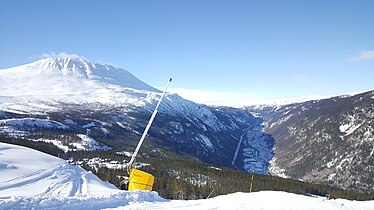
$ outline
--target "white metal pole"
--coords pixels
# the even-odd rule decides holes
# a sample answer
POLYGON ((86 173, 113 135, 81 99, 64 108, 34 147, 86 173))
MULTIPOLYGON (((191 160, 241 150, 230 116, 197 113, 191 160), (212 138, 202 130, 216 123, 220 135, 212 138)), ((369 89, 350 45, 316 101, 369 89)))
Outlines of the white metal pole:
POLYGON ((170 78, 164 90, 162 95, 159 100, 153 113, 145 129, 137 146, 133 154, 131 159, 130 160, 129 165, 131 171, 132 165, 142 144, 152 123, 158 111, 158 108, 162 100, 166 93, 166 91, 169 85, 172 80, 172 78, 170 78))

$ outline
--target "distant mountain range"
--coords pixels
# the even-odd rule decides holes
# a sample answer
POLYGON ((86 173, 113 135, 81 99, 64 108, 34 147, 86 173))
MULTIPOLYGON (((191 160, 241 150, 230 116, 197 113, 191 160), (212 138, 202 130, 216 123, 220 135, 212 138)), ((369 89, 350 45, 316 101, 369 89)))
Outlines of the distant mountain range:
MULTIPOLYGON (((242 108, 222 107, 212 107, 186 100, 175 94, 167 94, 160 107, 159 112, 145 142, 157 147, 167 147, 177 152, 192 155, 206 162, 221 166, 225 166, 256 173, 268 173, 315 182, 323 182, 361 191, 372 192, 373 152, 373 111, 374 93, 371 91, 360 95, 340 97, 281 106, 262 106, 242 108)), ((47 58, 33 63, 0 71, 0 135, 6 137, 21 138, 29 140, 51 142, 64 151, 107 149, 119 149, 123 143, 136 142, 140 137, 161 94, 158 90, 141 81, 126 70, 107 65, 93 63, 81 58, 47 58)), ((128 151, 132 151, 134 147, 128 147, 128 151)))

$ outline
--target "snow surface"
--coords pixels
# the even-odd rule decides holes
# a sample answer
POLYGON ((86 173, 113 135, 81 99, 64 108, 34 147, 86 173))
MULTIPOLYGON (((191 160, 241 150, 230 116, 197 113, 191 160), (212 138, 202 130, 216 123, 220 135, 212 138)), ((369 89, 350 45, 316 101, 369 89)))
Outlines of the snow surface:
POLYGON ((289 176, 285 174, 285 170, 276 165, 276 157, 274 156, 269 162, 269 169, 268 169, 270 174, 273 175, 274 175, 284 178, 290 178, 289 176))
POLYGON ((98 142, 92 138, 86 135, 80 134, 78 134, 76 135, 82 139, 82 142, 80 143, 74 143, 74 147, 75 145, 78 150, 86 150, 90 151, 97 150, 109 150, 112 148, 104 144, 98 142))
POLYGON ((351 134, 365 123, 357 124, 355 124, 355 121, 352 121, 348 124, 341 124, 343 125, 339 126, 339 130, 343 133, 345 133, 345 136, 347 136, 351 134))
MULTIPOLYGON (((57 139, 47 139, 43 138, 37 139, 29 139, 36 142, 40 141, 42 142, 51 143, 66 153, 66 152, 71 151, 86 151, 105 150, 109 150, 112 148, 102 143, 98 142, 92 138, 86 135, 81 134, 77 134, 77 136, 82 140, 78 142, 67 143, 57 139)), ((1 126, 0 128, 0 133, 1 131, 1 126)))
POLYGON ((212 143, 209 138, 201 134, 199 134, 197 135, 201 138, 196 137, 196 139, 201 140, 200 142, 202 143, 204 148, 207 150, 207 149, 212 150, 214 149, 214 145, 212 143))
POLYGON ((58 148, 65 152, 66 153, 70 150, 68 146, 64 145, 62 141, 58 140, 52 140, 41 138, 40 139, 34 140, 32 141, 40 141, 48 143, 52 143, 54 145, 58 148))
POLYGON ((327 209, 329 210, 342 209, 346 210, 351 209, 357 209, 364 210, 373 208, 374 201, 368 201, 364 202, 341 200, 342 199, 334 200, 328 200, 325 198, 319 197, 315 198, 283 192, 265 191, 264 192, 246 193, 235 193, 216 197, 211 199, 187 201, 153 202, 134 203, 125 207, 113 208, 114 209, 193 209, 234 209, 238 210, 243 209, 251 209, 255 210, 266 209, 289 210, 287 209, 310 210, 316 210, 327 209))
POLYGON ((88 172, 81 168, 69 164, 65 161, 56 157, 51 156, 41 152, 23 147, 2 143, 0 143, 0 164, 2 167, 0 179, 0 198, 10 198, 13 196, 61 196, 65 197, 70 196, 87 196, 115 192, 117 191, 115 187, 109 183, 103 182, 90 172, 88 172))
POLYGON ((161 198, 156 192, 140 191, 120 191, 110 184, 99 180, 95 175, 76 166, 70 165, 65 161, 38 151, 23 147, 2 143, 0 143, 0 209, 122 209, 252 209, 256 210, 263 209, 295 209, 306 210, 321 209, 342 210, 359 209, 364 210, 374 209, 374 201, 367 201, 329 200, 323 197, 310 197, 283 192, 266 191, 253 193, 236 193, 208 199, 186 201, 176 200, 169 200, 161 198))
MULTIPOLYGON (((89 166, 93 169, 97 170, 99 168, 120 169, 125 169, 128 167, 128 163, 126 162, 120 163, 122 162, 112 160, 107 158, 104 159, 97 157, 89 159, 87 158, 80 160, 79 160, 75 162, 76 164, 81 165, 87 164, 89 166)), ((146 163, 137 162, 132 165, 136 168, 140 168, 146 166, 150 166, 150 164, 146 163)))

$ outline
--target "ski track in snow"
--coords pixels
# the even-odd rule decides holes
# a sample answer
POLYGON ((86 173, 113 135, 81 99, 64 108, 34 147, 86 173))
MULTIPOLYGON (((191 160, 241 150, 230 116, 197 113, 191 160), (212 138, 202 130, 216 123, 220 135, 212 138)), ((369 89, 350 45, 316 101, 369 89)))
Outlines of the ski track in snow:
POLYGON ((104 192, 115 192, 118 190, 113 185, 103 182, 90 172, 88 172, 79 167, 68 164, 67 162, 58 158, 30 149, 18 146, 2 143, 0 143, 0 152, 1 150, 0 161, 1 165, 12 166, 0 171, 0 198, 10 198, 13 196, 82 196, 93 195, 104 192))
POLYGON ((113 193, 108 195, 90 196, 79 196, 81 197, 73 196, 69 197, 53 196, 45 196, 23 197, 13 197, 9 199, 5 200, 0 199, 0 209, 14 210, 23 209, 57 209, 76 210, 107 209, 114 208, 125 207, 134 203, 155 202, 163 202, 168 201, 160 197, 154 192, 141 191, 137 192, 118 191, 117 193, 113 193))

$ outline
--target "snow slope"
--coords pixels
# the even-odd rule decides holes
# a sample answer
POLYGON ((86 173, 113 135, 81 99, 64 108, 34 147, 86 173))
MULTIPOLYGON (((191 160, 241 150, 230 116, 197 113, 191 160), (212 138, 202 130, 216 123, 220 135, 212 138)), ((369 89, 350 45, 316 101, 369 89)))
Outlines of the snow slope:
POLYGON ((236 193, 217 197, 209 199, 186 201, 172 200, 167 200, 158 196, 156 192, 139 191, 133 192, 121 191, 117 189, 112 185, 100 180, 90 172, 87 172, 78 167, 67 164, 64 160, 27 148, 3 143, 0 143, 0 209, 121 209, 255 209, 333 209, 331 210, 340 209, 344 210, 353 209, 374 209, 374 201, 367 201, 363 202, 342 200, 329 200, 322 198, 309 197, 282 192, 275 192, 271 191, 252 193, 236 193))
POLYGON ((284 192, 266 191, 261 192, 249 193, 236 193, 220 196, 214 198, 201 200, 180 201, 160 202, 151 202, 133 203, 127 206, 114 208, 112 209, 121 209, 125 210, 136 209, 145 209, 143 210, 152 209, 176 209, 180 210, 187 209, 209 209, 220 210, 218 209, 226 210, 230 209, 241 210, 245 210, 249 209, 254 210, 287 210, 291 209, 304 210, 320 210, 324 209, 329 210, 344 210, 355 209, 366 210, 373 209, 374 205, 374 201, 367 201, 361 202, 357 201, 337 200, 328 200, 324 198, 316 198, 299 195, 284 192))
POLYGON ((70 196, 86 196, 115 192, 118 190, 113 185, 103 182, 90 172, 87 172, 83 169, 69 164, 65 161, 38 151, 18 146, 2 143, 0 143, 0 167, 1 171, 0 182, 0 198, 9 198, 12 196, 61 196, 65 197, 70 196))

